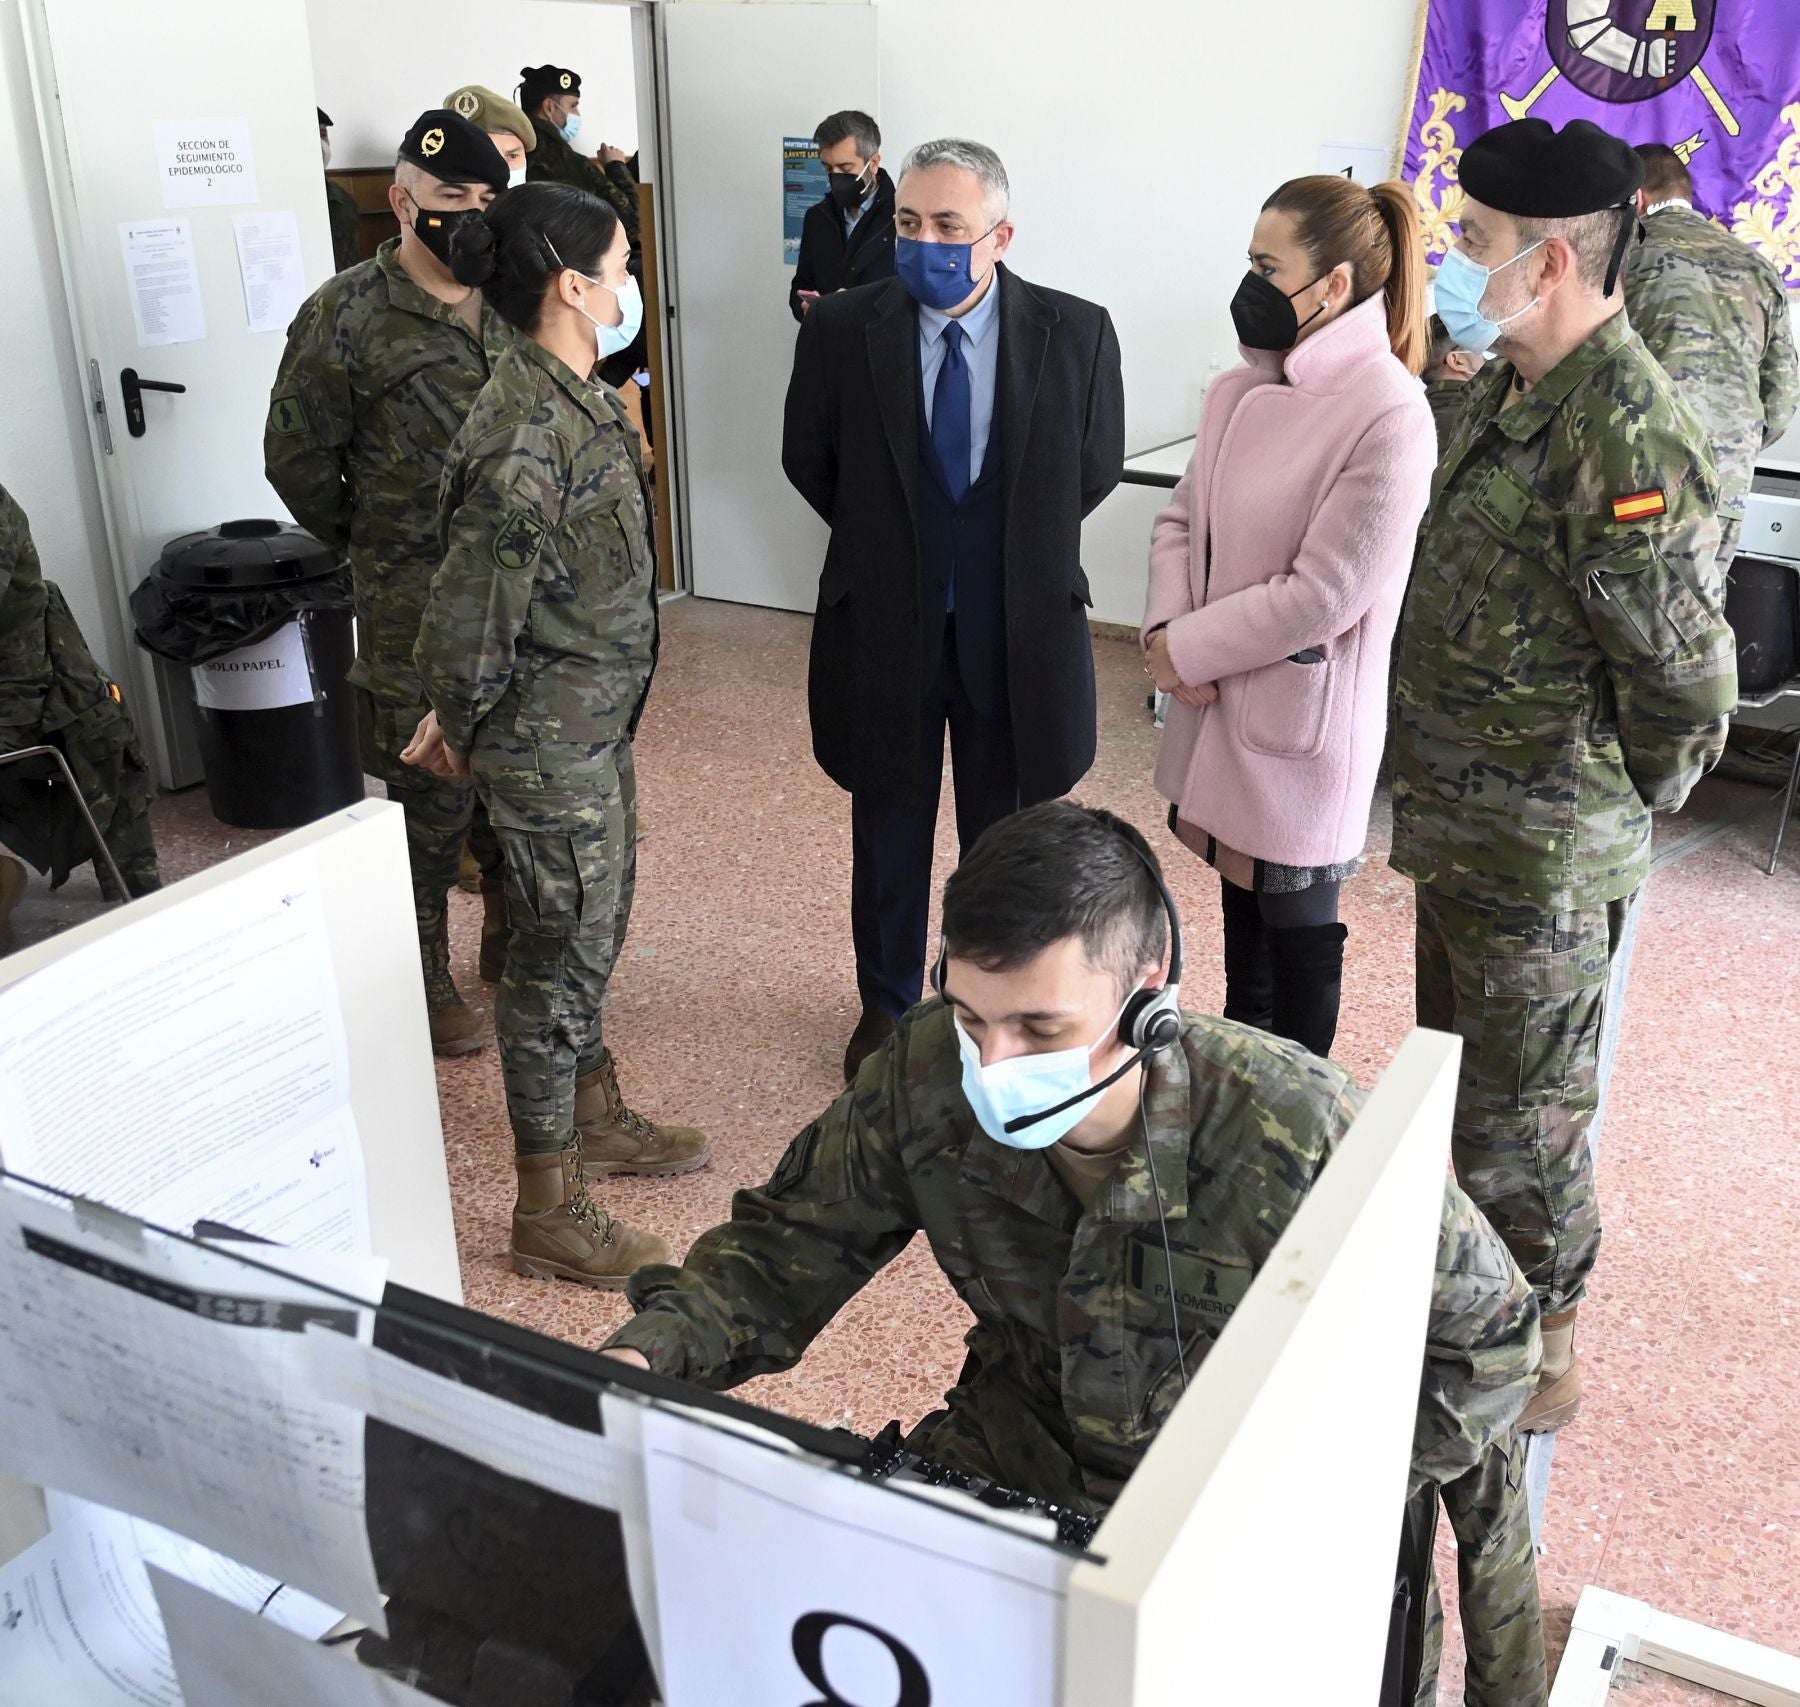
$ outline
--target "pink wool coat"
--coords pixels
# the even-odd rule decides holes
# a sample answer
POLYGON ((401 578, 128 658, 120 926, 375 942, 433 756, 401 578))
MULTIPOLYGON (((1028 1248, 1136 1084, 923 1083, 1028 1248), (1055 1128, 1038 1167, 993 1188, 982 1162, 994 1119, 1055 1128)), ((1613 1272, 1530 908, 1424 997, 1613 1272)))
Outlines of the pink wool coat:
POLYGON ((1253 858, 1295 866, 1335 864, 1361 854, 1385 732, 1390 647, 1436 459, 1435 426, 1420 383, 1392 353, 1379 292, 1286 353, 1243 350, 1244 366, 1218 377, 1207 392, 1190 467, 1153 527, 1144 636, 1166 624, 1171 659, 1185 683, 1217 685, 1219 700, 1197 711, 1171 700, 1154 782, 1185 819, 1253 858), (1289 661, 1307 648, 1325 654, 1319 664, 1289 661))

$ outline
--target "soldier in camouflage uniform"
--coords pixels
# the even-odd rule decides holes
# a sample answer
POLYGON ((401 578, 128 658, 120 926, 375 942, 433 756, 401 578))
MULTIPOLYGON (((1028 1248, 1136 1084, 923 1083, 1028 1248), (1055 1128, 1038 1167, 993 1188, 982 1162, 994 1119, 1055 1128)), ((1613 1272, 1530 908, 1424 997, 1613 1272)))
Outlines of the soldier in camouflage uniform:
MULTIPOLYGON (((266 475, 297 521, 327 544, 347 549, 353 573, 359 656, 349 678, 356 688, 364 769, 384 782, 404 811, 433 1046, 439 1054, 463 1054, 486 1045, 480 1016, 463 1003, 450 974, 446 895, 456 879, 459 847, 472 822, 473 792, 465 779, 437 777, 405 765, 399 758, 426 707, 412 656, 438 550, 436 486, 451 441, 512 336, 509 328, 447 268, 448 239, 456 224, 507 186, 507 166, 484 133, 452 111, 424 113, 407 134, 389 195, 402 235, 383 244, 374 258, 338 274, 303 304, 291 327, 275 381, 265 435, 266 475)), ((498 865, 490 839, 476 851, 498 865)))
POLYGON ((1499 1231, 1537 1292, 1544 1315, 1545 1370, 1522 1429, 1552 1430, 1575 1414, 1581 1392, 1573 1325, 1601 1239, 1589 1134, 1601 1092, 1599 1049, 1610 966, 1649 864, 1652 811, 1675 810, 1719 753, 1736 695, 1735 650, 1716 576, 1718 487, 1701 430, 1630 326, 1614 287, 1620 249, 1633 224, 1640 163, 1625 144, 1581 120, 1556 133, 1536 119, 1489 131, 1463 153, 1463 231, 1438 280, 1438 311, 1460 343, 1501 353, 1477 380, 1437 476, 1402 620, 1396 710, 1393 865, 1417 884, 1417 1019, 1465 1039, 1452 1150, 1458 1178, 1499 1231))
POLYGON ((639 214, 636 183, 623 150, 605 144, 597 156, 582 155, 572 146, 581 127, 579 74, 565 68, 545 65, 522 68, 517 100, 535 126, 536 144, 527 163, 528 182, 557 182, 606 198, 623 223, 633 252, 639 245, 639 214))
POLYGON ((611 1219, 586 1196, 585 1171, 675 1175, 704 1165, 711 1146, 697 1130, 659 1127, 625 1105, 601 1026, 605 991, 626 931, 634 888, 636 823, 632 743, 659 650, 654 561, 638 439, 615 392, 592 380, 600 326, 619 324, 628 245, 616 215, 596 197, 561 185, 527 185, 507 195, 480 227, 459 235, 455 266, 520 333, 477 401, 448 455, 440 495, 441 557, 414 655, 432 708, 406 755, 414 763, 472 775, 503 850, 510 942, 495 1014, 519 1181, 510 1255, 518 1273, 617 1288, 639 1264, 668 1259, 667 1243, 611 1219))
MULTIPOLYGON (((95 662, 58 587, 45 581, 24 511, 4 488, 0 486, 0 754, 48 743, 62 752, 133 899, 161 887, 149 815, 155 792, 148 764, 119 689, 95 662)), ((43 868, 58 870, 59 837, 32 824, 21 824, 20 849, 43 868)), ((20 862, 0 856, 0 922, 25 888, 20 862)), ((122 900, 103 861, 95 858, 95 874, 107 900, 122 900)), ((74 858, 86 858, 93 843, 84 826, 74 858)), ((0 768, 0 786, 20 772, 0 768)))
POLYGON ((1637 147, 1647 178, 1638 195, 1644 237, 1629 248, 1621 278, 1632 325, 1705 428, 1720 486, 1721 549, 1718 561, 1720 578, 1730 569, 1758 452, 1788 429, 1800 400, 1800 377, 1784 281, 1768 259, 1693 209, 1691 177, 1685 164, 1667 145, 1649 144, 1637 147))
POLYGON ((1439 458, 1444 455, 1467 398, 1466 386, 1482 368, 1485 359, 1482 353, 1462 350, 1456 346, 1440 318, 1434 315, 1430 320, 1427 359, 1421 377, 1436 429, 1439 458))
MULTIPOLYGON (((982 836, 945 887, 942 997, 911 1011, 834 1104, 795 1139, 765 1187, 737 1193, 730 1222, 699 1237, 681 1267, 642 1270, 628 1289, 637 1314, 606 1345, 654 1370, 719 1390, 794 1365, 830 1319, 919 1233, 975 1318, 958 1384, 907 1438, 915 1452, 1090 1514, 1112 1503, 1182 1394, 1170 1290, 1190 1372, 1208 1355, 1364 1100, 1343 1069, 1248 1026, 1186 1014, 1176 1041, 1043 1133, 1010 1135, 983 1076, 1018 1057, 1085 1048, 1093 1085, 1132 1054, 1120 1033, 1122 1001, 1156 979, 1165 946, 1164 908, 1150 877, 1155 858, 1136 831, 1110 815, 1058 801, 1004 818, 982 836)), ((1474 1474, 1504 1488, 1516 1453, 1513 1425, 1533 1386, 1540 1354, 1536 1302, 1503 1245, 1460 1188, 1446 1186, 1414 1441, 1411 1490, 1434 1498, 1436 1485, 1474 1474)), ((1488 1586, 1510 1707, 1542 1700, 1544 1668, 1535 1566, 1529 1546, 1479 1561, 1504 1574, 1488 1586)))
MULTIPOLYGON (((360 211, 352 194, 343 186, 326 176, 325 185, 335 270, 343 271, 360 260, 360 211)), ((328 173, 331 157, 331 142, 329 134, 333 122, 321 107, 317 112, 323 165, 328 173)))

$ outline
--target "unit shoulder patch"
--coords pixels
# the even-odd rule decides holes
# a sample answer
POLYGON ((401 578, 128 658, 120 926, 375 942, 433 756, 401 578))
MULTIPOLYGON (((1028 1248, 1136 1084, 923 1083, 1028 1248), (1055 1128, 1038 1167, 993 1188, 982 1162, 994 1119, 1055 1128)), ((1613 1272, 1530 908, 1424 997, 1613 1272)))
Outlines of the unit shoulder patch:
POLYGON ((300 436, 308 430, 308 422, 303 401, 298 394, 290 393, 272 399, 269 420, 270 430, 278 436, 300 436))
POLYGON ((543 519, 529 510, 519 509, 508 512, 495 538, 493 548, 494 561, 502 568, 515 571, 527 568, 535 561, 547 532, 547 526, 543 519))

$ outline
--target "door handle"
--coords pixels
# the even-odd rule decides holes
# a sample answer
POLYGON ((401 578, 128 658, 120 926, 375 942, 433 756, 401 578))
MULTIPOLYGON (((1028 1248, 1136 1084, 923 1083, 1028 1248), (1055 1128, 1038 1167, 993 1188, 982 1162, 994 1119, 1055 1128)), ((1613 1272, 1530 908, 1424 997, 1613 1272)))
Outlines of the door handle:
POLYGON ((134 368, 126 367, 121 370, 120 381, 127 426, 130 436, 137 438, 145 435, 146 425, 141 393, 145 391, 172 393, 186 393, 185 384, 142 379, 134 368))

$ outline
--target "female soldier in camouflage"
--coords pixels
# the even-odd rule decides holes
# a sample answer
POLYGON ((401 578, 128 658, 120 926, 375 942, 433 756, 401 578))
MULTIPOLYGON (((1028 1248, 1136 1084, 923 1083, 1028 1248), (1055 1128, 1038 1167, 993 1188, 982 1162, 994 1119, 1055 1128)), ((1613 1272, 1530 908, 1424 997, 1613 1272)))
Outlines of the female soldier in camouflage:
POLYGON ((658 1127, 625 1107, 600 1026, 603 997, 627 924, 635 877, 635 795, 631 746, 659 649, 654 567, 638 439, 616 394, 592 377, 606 331, 623 320, 628 240, 613 210, 593 195, 558 184, 516 187, 456 234, 452 266, 521 334, 496 367, 450 450, 439 490, 442 553, 414 656, 432 708, 403 756, 427 769, 472 776, 504 853, 510 945, 495 1015, 519 1180, 510 1251, 516 1272, 616 1289, 638 1265, 669 1260, 666 1241, 616 1222, 586 1196, 584 1170, 668 1176, 702 1166, 711 1146, 697 1130, 658 1127))

